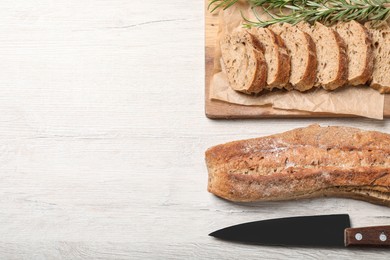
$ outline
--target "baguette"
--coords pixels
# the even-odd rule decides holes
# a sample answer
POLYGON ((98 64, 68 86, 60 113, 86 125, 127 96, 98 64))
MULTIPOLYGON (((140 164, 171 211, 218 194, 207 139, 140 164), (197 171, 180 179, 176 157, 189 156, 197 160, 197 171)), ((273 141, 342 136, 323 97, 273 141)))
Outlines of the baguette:
POLYGON ((355 128, 334 126, 330 127, 321 127, 317 124, 304 128, 300 128, 283 133, 265 137, 232 142, 212 147, 206 151, 206 163, 209 175, 208 182, 208 191, 218 196, 228 200, 241 202, 286 200, 327 196, 345 197, 363 200, 373 203, 390 206, 390 135, 373 131, 363 131, 355 128))

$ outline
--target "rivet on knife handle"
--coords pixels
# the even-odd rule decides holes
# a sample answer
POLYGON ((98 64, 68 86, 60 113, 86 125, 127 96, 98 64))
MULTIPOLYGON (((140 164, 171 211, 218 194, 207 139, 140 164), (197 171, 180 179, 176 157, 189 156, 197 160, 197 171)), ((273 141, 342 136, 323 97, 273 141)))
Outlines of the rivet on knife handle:
POLYGON ((374 226, 370 227, 354 228, 349 228, 345 229, 345 246, 363 246, 382 247, 382 246, 386 247, 390 247, 390 226, 374 226))

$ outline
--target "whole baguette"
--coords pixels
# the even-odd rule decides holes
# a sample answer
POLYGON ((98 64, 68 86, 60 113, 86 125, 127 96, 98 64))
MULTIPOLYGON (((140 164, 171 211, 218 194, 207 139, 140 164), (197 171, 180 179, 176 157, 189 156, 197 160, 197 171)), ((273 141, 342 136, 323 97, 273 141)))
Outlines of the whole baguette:
POLYGON ((345 197, 363 200, 374 203, 390 206, 390 135, 373 131, 363 131, 359 129, 347 127, 321 127, 317 124, 304 128, 300 128, 283 133, 265 137, 232 142, 212 147, 206 151, 206 162, 209 174, 208 185, 208 191, 227 200, 245 202, 286 200, 326 196, 345 197))

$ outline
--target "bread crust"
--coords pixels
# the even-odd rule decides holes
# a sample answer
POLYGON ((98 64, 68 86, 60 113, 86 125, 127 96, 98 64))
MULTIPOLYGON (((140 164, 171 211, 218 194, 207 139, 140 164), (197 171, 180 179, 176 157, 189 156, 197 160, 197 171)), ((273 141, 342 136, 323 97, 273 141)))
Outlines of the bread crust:
POLYGON ((267 66, 266 61, 264 55, 264 48, 260 42, 252 35, 248 32, 245 32, 245 36, 246 35, 248 39, 247 41, 251 43, 254 48, 254 52, 256 57, 257 63, 257 67, 255 75, 255 80, 252 84, 253 88, 248 90, 246 94, 258 93, 262 91, 265 87, 267 82, 267 66))
POLYGON ((374 83, 371 83, 370 87, 377 90, 382 94, 389 94, 390 92, 390 87, 387 87, 380 84, 376 82, 372 82, 374 83))
POLYGON ((265 137, 227 143, 209 148, 206 152, 206 162, 209 174, 208 191, 227 200, 245 202, 287 200, 325 196, 347 197, 390 206, 390 135, 373 131, 362 131, 356 128, 344 127, 321 127, 317 124, 308 127, 297 129, 280 134, 265 137), (289 161, 284 161, 286 157, 289 161), (324 162, 319 162, 320 158, 324 162))
POLYGON ((355 80, 351 80, 351 84, 355 85, 364 84, 371 79, 373 71, 374 65, 374 54, 372 46, 372 39, 371 35, 369 31, 366 27, 362 26, 363 29, 365 34, 365 40, 367 47, 367 54, 365 63, 366 63, 365 69, 361 76, 361 77, 356 78, 355 80))
POLYGON ((304 35, 306 39, 309 57, 308 56, 308 61, 305 73, 304 74, 301 81, 300 81, 296 84, 296 88, 301 91, 309 90, 313 87, 316 80, 316 79, 317 57, 315 44, 313 40, 310 35, 304 32, 302 32, 304 35))
MULTIPOLYGON (((380 179, 384 177, 387 181, 389 173, 388 169, 381 169, 369 167, 361 167, 351 170, 340 170, 333 167, 320 169, 310 169, 302 170, 293 174, 282 173, 271 176, 256 176, 237 174, 216 173, 213 177, 214 181, 208 184, 208 191, 218 196, 231 201, 240 202, 267 201, 274 201, 289 200, 327 196, 357 198, 371 202, 390 206, 390 196, 389 192, 384 192, 378 187, 373 187, 370 183, 375 179, 379 179, 378 186, 381 184, 380 179), (365 193, 359 193, 354 191, 356 190, 365 191, 365 193), (347 180, 348 186, 344 188, 347 180)), ((388 180, 387 185, 382 187, 382 189, 388 189, 388 180)))
POLYGON ((329 29, 333 30, 334 36, 339 47, 339 51, 338 72, 336 78, 332 81, 328 83, 322 84, 323 88, 329 90, 333 90, 346 84, 348 80, 348 57, 346 49, 346 45, 344 41, 336 31, 331 28, 329 29))
POLYGON ((274 35, 276 44, 278 48, 278 53, 279 57, 278 59, 279 63, 278 65, 279 69, 279 73, 277 75, 277 79, 274 84, 276 86, 286 87, 288 84, 290 76, 291 70, 291 59, 288 53, 287 49, 283 40, 281 37, 270 30, 270 32, 274 35))
POLYGON ((257 67, 255 75, 255 80, 253 84, 253 89, 248 90, 247 94, 258 93, 262 91, 266 85, 267 75, 267 67, 263 52, 257 51, 255 51, 255 53, 257 61, 257 67))

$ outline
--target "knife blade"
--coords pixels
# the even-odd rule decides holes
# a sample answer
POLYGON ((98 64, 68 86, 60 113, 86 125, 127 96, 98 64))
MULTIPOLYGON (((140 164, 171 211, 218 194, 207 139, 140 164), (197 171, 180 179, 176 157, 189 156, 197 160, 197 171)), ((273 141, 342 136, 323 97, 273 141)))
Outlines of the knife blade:
POLYGON ((209 235, 220 239, 245 243, 265 245, 288 246, 321 247, 338 247, 359 246, 390 247, 390 226, 377 226, 357 228, 351 228, 349 214, 337 214, 334 215, 303 216, 255 221, 236 225, 224 228, 211 233, 209 235))

